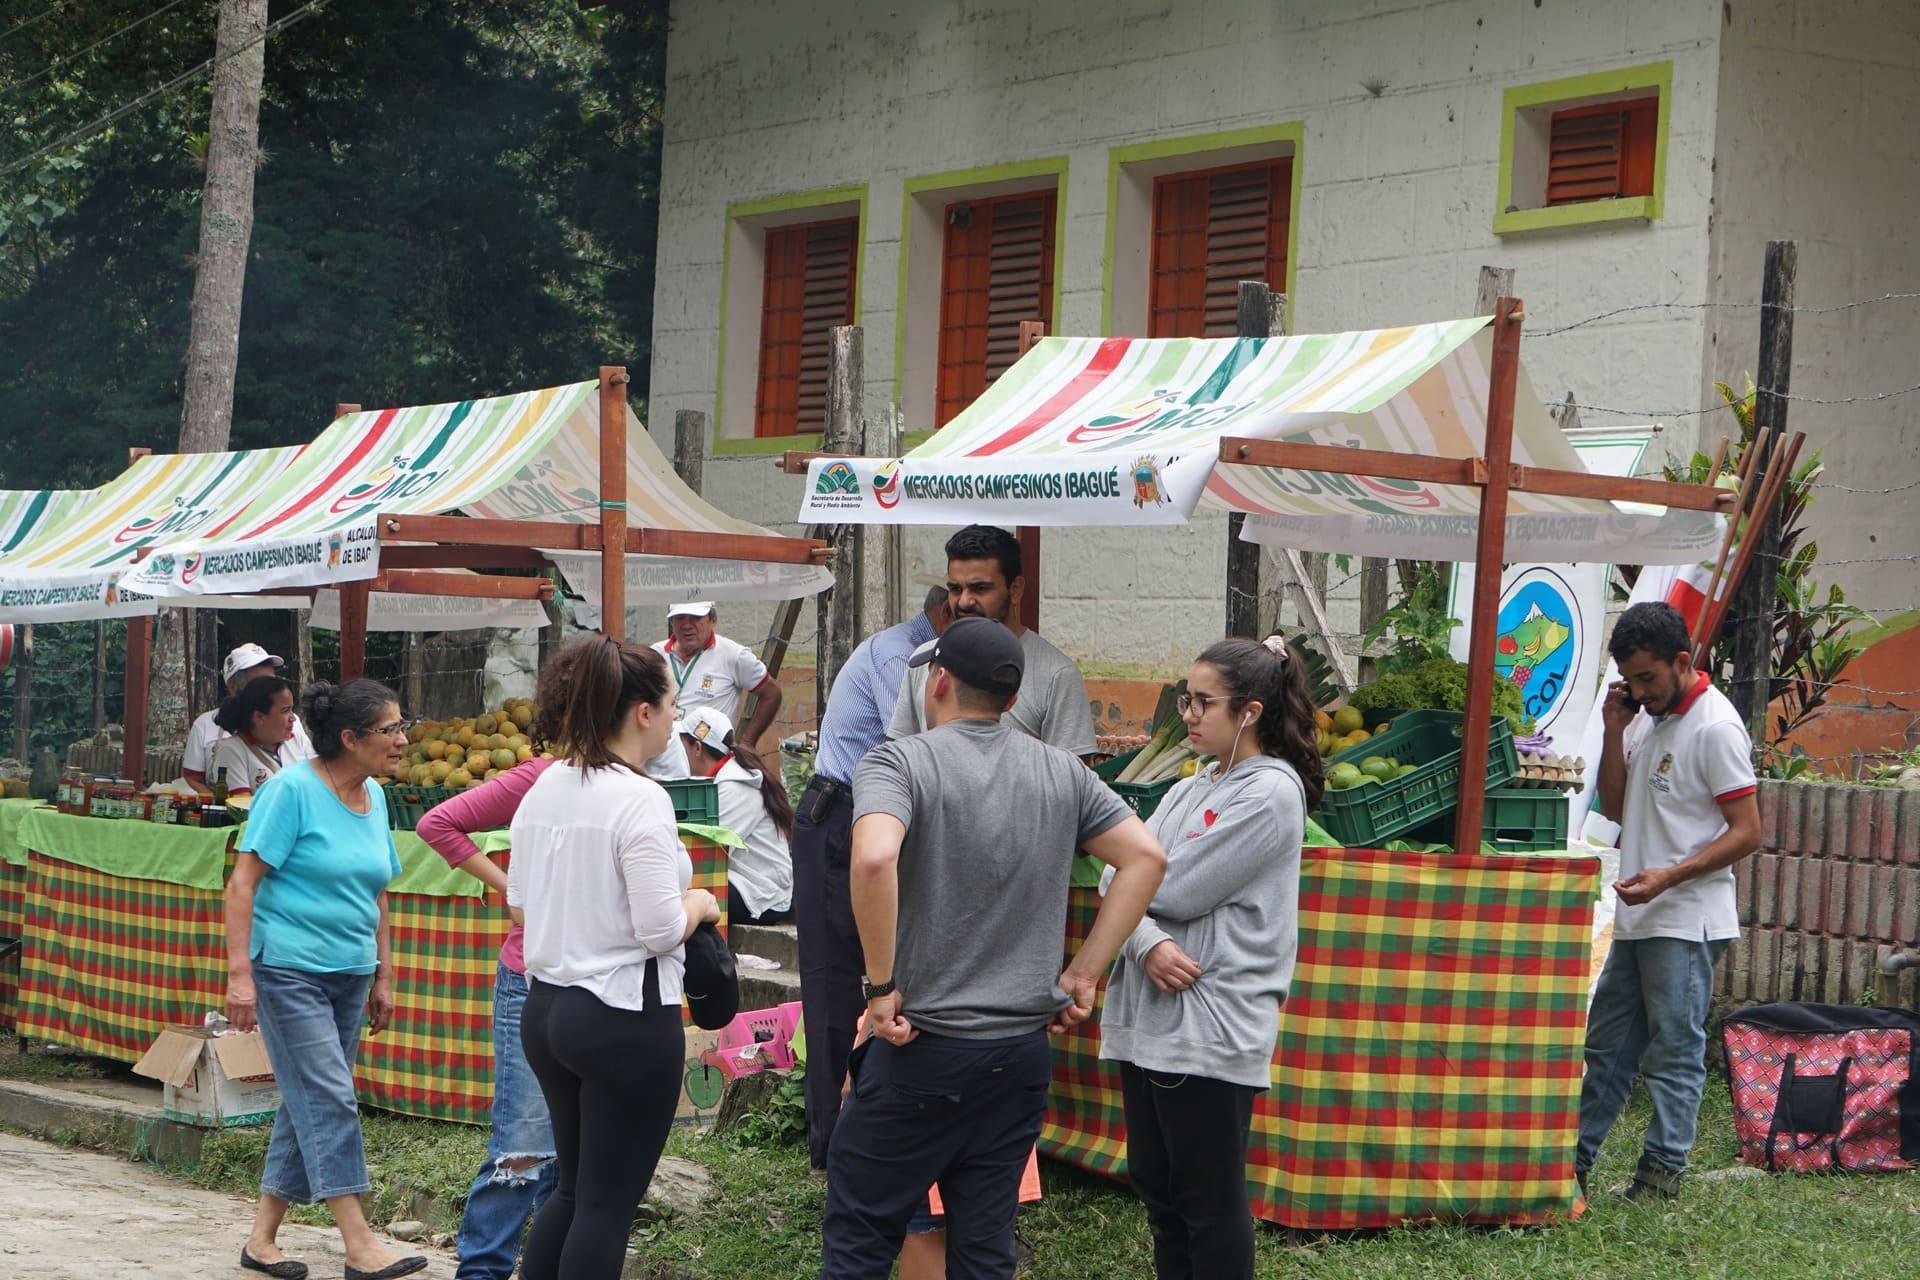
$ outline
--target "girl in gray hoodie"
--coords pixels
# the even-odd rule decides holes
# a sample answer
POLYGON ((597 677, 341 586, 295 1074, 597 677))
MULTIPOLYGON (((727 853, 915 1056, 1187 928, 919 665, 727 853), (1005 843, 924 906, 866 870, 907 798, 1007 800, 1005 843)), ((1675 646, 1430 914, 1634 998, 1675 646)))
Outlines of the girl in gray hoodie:
POLYGON ((1118 1062, 1123 1082, 1130 1178, 1149 1214, 1158 1280, 1251 1280, 1255 1240, 1244 1178, 1253 1100, 1269 1086, 1279 1009, 1288 993, 1296 951, 1299 865, 1305 815, 1320 799, 1323 784, 1311 704, 1300 661, 1277 635, 1263 643, 1234 638, 1209 647, 1192 666, 1180 707, 1195 748, 1219 762, 1172 788, 1148 822, 1168 857, 1165 878, 1146 916, 1124 946, 1105 994, 1100 1057, 1118 1062))

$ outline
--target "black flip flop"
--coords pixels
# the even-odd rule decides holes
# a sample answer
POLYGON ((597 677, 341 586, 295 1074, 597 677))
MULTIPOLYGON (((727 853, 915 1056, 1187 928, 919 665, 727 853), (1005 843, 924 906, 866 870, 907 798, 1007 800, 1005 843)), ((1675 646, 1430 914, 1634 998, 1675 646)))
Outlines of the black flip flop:
POLYGON ((361 1270, 349 1265, 345 1268, 345 1280, 398 1280, 426 1269, 430 1262, 425 1256, 412 1256, 403 1258, 381 1269, 370 1271, 361 1270))
POLYGON ((243 1246, 240 1257, 240 1264, 243 1269, 259 1272, 280 1280, 305 1280, 309 1273, 308 1264, 290 1259, 284 1259, 271 1263, 263 1262, 252 1257, 243 1246))

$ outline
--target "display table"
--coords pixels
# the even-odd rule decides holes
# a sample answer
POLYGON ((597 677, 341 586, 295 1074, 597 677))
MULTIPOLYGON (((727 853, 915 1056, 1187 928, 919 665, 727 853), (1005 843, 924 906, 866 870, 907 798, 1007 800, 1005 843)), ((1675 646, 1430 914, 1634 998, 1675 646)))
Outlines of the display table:
MULTIPOLYGON (((1250 1193, 1257 1216, 1293 1227, 1323 1229, 1386 1227, 1411 1219, 1528 1223, 1572 1215, 1576 1201, 1573 1171, 1598 858, 1572 855, 1489 856, 1310 848, 1303 853, 1299 951, 1292 991, 1281 1017, 1270 1090, 1256 1102, 1248 1167, 1250 1193)), ((1041 1150, 1086 1169, 1117 1176, 1125 1172, 1125 1126, 1117 1071, 1098 1061, 1098 1017, 1055 1042, 1054 1080, 1041 1150)), ((1069 914, 1069 952, 1085 937, 1099 902, 1092 889, 1075 888, 1069 914)))
MULTIPOLYGON (((44 802, 33 799, 0 799, 0 940, 21 937, 27 860, 27 850, 18 840, 18 825, 28 812, 44 806, 44 802)), ((17 952, 0 960, 0 1027, 12 1027, 20 960, 17 952)))
MULTIPOLYGON (((24 953, 17 1007, 19 1034, 129 1063, 137 1060, 165 1026, 199 1023, 207 1011, 224 1008, 227 977, 223 886, 237 829, 202 830, 75 816, 39 808, 19 820, 19 838, 26 851, 22 890, 24 953)), ((395 832, 403 872, 389 887, 397 1007, 392 1025, 377 1037, 364 1037, 356 1076, 364 1103, 400 1113, 471 1123, 486 1123, 492 1095, 492 999, 497 953, 510 925, 504 903, 472 877, 450 868, 412 832, 395 832)), ((683 827, 682 838, 694 862, 693 883, 726 902, 726 832, 683 827)), ((482 850, 504 852, 508 837, 502 830, 475 837, 482 850)))

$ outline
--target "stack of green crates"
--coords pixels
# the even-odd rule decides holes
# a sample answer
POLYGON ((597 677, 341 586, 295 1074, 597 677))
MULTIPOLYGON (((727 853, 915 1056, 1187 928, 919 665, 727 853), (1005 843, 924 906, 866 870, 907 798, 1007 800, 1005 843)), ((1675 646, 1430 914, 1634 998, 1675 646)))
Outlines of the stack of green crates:
MULTIPOLYGON (((1484 842, 1501 852, 1526 852, 1562 850, 1567 847, 1570 811, 1569 798, 1556 788, 1490 788, 1486 791, 1482 829, 1484 842)), ((1414 838, 1423 842, 1453 844, 1455 837, 1453 819, 1449 817, 1425 825, 1414 838)))
POLYGON ((719 821, 717 785, 711 778, 690 778, 662 782, 673 804, 677 822, 705 825, 717 825, 719 821))
MULTIPOLYGON (((1461 713, 1438 710, 1407 711, 1392 721, 1387 731, 1328 759, 1327 767, 1344 762, 1357 766, 1370 756, 1386 757, 1417 766, 1413 772, 1393 780, 1326 792, 1314 817, 1322 828, 1345 847, 1377 847, 1394 838, 1418 838, 1412 834, 1456 810, 1461 772, 1461 713)), ((1501 787, 1518 773, 1518 758, 1511 726, 1503 716, 1494 716, 1487 744, 1487 787, 1501 787)))

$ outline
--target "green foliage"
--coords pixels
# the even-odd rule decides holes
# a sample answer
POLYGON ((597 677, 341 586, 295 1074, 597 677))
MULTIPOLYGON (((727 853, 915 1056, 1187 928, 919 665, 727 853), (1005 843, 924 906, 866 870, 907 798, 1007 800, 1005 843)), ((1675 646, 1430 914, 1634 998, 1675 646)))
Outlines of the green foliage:
MULTIPOLYGON (((29 758, 37 756, 43 747, 52 749, 58 761, 64 763, 67 746, 93 733, 91 697, 95 630, 92 622, 34 624, 29 707, 29 758)), ((123 715, 126 624, 113 619, 105 623, 106 645, 104 705, 106 723, 119 723, 123 715)), ((0 676, 0 756, 13 754, 18 689, 22 668, 18 660, 0 676)))
POLYGON ((1439 565, 1422 561, 1417 565, 1411 582, 1406 584, 1400 600, 1382 614, 1364 636, 1363 645, 1370 647, 1391 632, 1394 649, 1375 660, 1377 669, 1383 676, 1409 671, 1436 658, 1447 658, 1450 633, 1462 623, 1446 608, 1447 580, 1439 565))
POLYGON ((805 1068, 797 1067, 783 1074, 766 1108, 747 1117, 737 1128, 732 1136, 740 1143, 767 1147, 783 1147, 804 1144, 807 1133, 804 1086, 805 1068))
MULTIPOLYGON (((1814 575, 1818 557, 1818 543, 1806 535, 1806 518, 1813 499, 1813 486, 1823 470, 1820 450, 1798 462, 1784 485, 1778 505, 1781 558, 1774 570, 1770 672, 1763 700, 1774 713, 1762 749, 1763 763, 1773 776, 1790 777, 1805 771, 1779 743, 1819 714, 1831 688, 1842 683, 1843 670, 1866 646, 1862 637, 1871 620, 1862 610, 1849 604, 1837 584, 1823 588, 1814 575)), ((1735 418, 1739 436, 1731 444, 1725 470, 1732 475, 1758 436, 1753 415, 1758 393, 1749 379, 1744 395, 1723 382, 1715 386, 1735 418)), ((1668 479, 1703 484, 1713 464, 1710 457, 1697 451, 1688 460, 1671 460, 1664 470, 1668 479)), ((1735 644, 1732 626, 1727 627, 1712 649, 1705 669, 1719 680, 1731 671, 1735 644)), ((1765 565, 1756 557, 1749 572, 1765 572, 1765 565)))
MULTIPOLYGON (((584 12, 573 0, 333 0, 268 49, 255 206, 232 434, 236 448, 311 440, 338 399, 373 405, 427 403, 583 379, 602 363, 626 363, 642 393, 648 368, 666 4, 655 0, 584 12)), ((58 438, 61 448, 10 448, 0 476, 9 487, 96 484, 121 470, 128 444, 170 449, 179 432, 181 359, 186 348, 208 102, 203 82, 142 107, 91 139, 0 178, 0 397, 0 443, 18 446, 58 438)), ((75 54, 127 22, 125 8, 87 4, 0 43, 0 89, 0 169, 202 60, 211 47, 214 5, 184 6, 93 53, 75 54)))
MULTIPOLYGON (((1429 658, 1414 666, 1394 672, 1356 690, 1349 702, 1367 714, 1371 724, 1374 712, 1381 709, 1409 710, 1430 709, 1464 711, 1468 665, 1445 656, 1429 658)), ((1518 737, 1532 732, 1533 722, 1525 713, 1522 690, 1511 682, 1495 679, 1491 698, 1493 714, 1506 716, 1518 737)))

